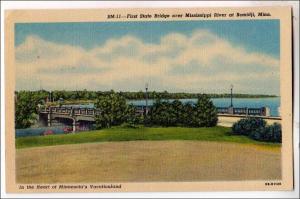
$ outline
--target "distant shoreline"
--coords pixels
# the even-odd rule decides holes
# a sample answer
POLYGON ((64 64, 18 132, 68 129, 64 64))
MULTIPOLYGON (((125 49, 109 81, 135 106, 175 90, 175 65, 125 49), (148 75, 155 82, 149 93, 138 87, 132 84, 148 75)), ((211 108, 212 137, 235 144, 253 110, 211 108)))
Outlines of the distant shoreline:
MULTIPOLYGON (((80 99, 91 100, 95 99, 100 96, 104 96, 112 93, 116 93, 121 95, 128 100, 140 100, 145 98, 146 91, 116 91, 112 90, 108 91, 89 91, 85 89, 83 90, 68 91, 66 90, 45 90, 41 90, 33 91, 25 90, 19 91, 15 91, 15 94, 24 93, 30 93, 34 94, 36 93, 41 94, 43 93, 47 95, 50 94, 55 98, 72 99, 80 99)), ((231 93, 219 93, 221 94, 213 93, 193 93, 181 92, 155 91, 151 91, 147 90, 147 98, 152 100, 159 99, 192 99, 197 98, 201 95, 206 95, 210 98, 231 98, 231 93)), ((234 98, 271 98, 280 97, 280 96, 268 94, 269 95, 263 94, 250 94, 234 93, 233 91, 232 96, 234 98)))

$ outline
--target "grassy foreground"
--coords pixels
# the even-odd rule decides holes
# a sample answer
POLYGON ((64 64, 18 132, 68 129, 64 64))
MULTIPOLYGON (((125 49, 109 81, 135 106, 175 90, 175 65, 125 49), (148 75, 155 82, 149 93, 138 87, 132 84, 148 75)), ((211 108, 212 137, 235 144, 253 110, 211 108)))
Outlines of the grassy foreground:
POLYGON ((194 141, 183 140, 171 141, 166 140, 164 141, 140 141, 118 142, 106 142, 66 145, 59 145, 52 147, 35 147, 16 150, 16 181, 19 183, 40 183, 44 184, 53 183, 81 183, 142 182, 174 182, 225 181, 238 180, 242 181, 247 180, 281 180, 281 156, 280 147, 266 147, 263 145, 243 144, 224 142, 194 141))
POLYGON ((245 136, 231 135, 231 128, 216 126, 218 127, 204 128, 195 128, 173 127, 141 127, 135 128, 115 127, 108 129, 99 130, 69 134, 42 136, 25 137, 16 139, 16 148, 36 147, 41 146, 47 146, 69 144, 88 143, 92 142, 115 141, 124 141, 147 140, 188 140, 211 141, 232 142, 239 143, 243 143, 264 145, 270 147, 278 147, 282 145, 278 144, 259 142, 251 139, 245 136))

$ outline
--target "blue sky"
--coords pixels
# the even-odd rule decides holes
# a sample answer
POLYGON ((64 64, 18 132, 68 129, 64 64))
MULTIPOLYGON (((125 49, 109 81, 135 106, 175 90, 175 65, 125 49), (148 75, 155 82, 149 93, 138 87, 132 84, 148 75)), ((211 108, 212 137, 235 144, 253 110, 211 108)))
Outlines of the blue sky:
POLYGON ((161 36, 162 36, 172 32, 176 32, 190 35, 194 30, 199 28, 208 29, 219 36, 232 42, 240 44, 244 46, 250 51, 263 52, 278 57, 280 52, 279 40, 280 36, 279 29, 279 20, 225 20, 223 21, 192 21, 148 22, 100 22, 64 23, 34 23, 16 24, 16 31, 15 42, 16 46, 22 43, 28 35, 37 35, 46 40, 55 42, 81 46, 88 49, 102 44, 108 39, 115 38, 119 38, 126 34, 129 34, 139 38, 146 42, 153 43, 159 43, 161 36))
POLYGON ((149 83, 153 90, 177 92, 208 92, 222 93, 227 91, 230 84, 235 84, 236 91, 241 93, 272 94, 279 94, 279 83, 280 27, 279 20, 251 20, 209 21, 200 21, 136 22, 97 22, 65 23, 19 23, 15 25, 16 67, 18 72, 16 90, 37 90, 42 86, 47 89, 61 89, 72 90, 76 89, 107 90, 111 89, 132 91, 141 90, 145 82, 149 83), (58 80, 61 84, 55 84, 58 80))

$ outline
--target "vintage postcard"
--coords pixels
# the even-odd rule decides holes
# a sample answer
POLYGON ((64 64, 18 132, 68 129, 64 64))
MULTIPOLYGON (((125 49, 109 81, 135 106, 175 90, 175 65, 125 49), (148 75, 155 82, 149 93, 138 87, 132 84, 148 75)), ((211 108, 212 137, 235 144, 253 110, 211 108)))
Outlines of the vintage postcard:
POLYGON ((292 80, 291 7, 245 7, 244 8, 112 9, 34 10, 9 10, 5 13, 6 141, 6 191, 12 193, 51 192, 84 192, 227 191, 293 190, 292 105, 292 80))

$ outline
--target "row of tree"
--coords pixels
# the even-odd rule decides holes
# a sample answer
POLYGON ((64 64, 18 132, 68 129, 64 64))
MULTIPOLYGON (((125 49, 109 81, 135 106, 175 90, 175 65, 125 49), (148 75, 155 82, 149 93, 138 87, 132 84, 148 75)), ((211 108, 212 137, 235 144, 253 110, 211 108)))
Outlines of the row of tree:
MULTIPOLYGON (((51 101, 57 101, 61 98, 65 100, 97 100, 98 97, 107 96, 114 92, 113 90, 109 91, 89 91, 85 89, 80 91, 68 91, 62 90, 48 91, 44 90, 36 91, 22 91, 16 92, 16 95, 26 92, 40 94, 48 96, 49 100, 51 97, 51 101)), ((160 92, 153 91, 149 91, 147 95, 149 99, 178 99, 199 98, 202 94, 200 93, 170 93, 166 91, 160 92)), ((145 91, 139 91, 137 92, 119 92, 117 93, 127 99, 132 100, 137 99, 135 100, 145 99, 145 91)), ((241 94, 233 94, 233 97, 238 98, 247 98, 268 97, 276 97, 273 95, 259 95, 241 94)), ((230 94, 207 94, 208 97, 213 98, 223 98, 230 97, 230 94)))
POLYGON ((111 93, 110 95, 104 96, 99 98, 95 104, 95 106, 101 110, 101 114, 96 118, 96 124, 98 128, 105 128, 110 127, 116 125, 120 125, 125 123, 131 125, 144 124, 148 125, 171 126, 202 127, 208 127, 215 126, 218 120, 217 117, 217 111, 211 100, 205 95, 200 95, 196 104, 184 104, 178 100, 175 100, 171 102, 167 101, 157 100, 154 104, 149 110, 148 114, 141 115, 136 113, 136 107, 127 104, 126 99, 122 96, 116 93, 111 93))
POLYGON ((175 126, 198 127, 211 127, 216 125, 218 120, 217 117, 217 111, 211 100, 205 95, 199 96, 196 104, 187 103, 183 103, 178 100, 175 100, 171 102, 158 100, 151 108, 149 114, 149 119, 150 124, 156 125, 169 126, 175 126))

